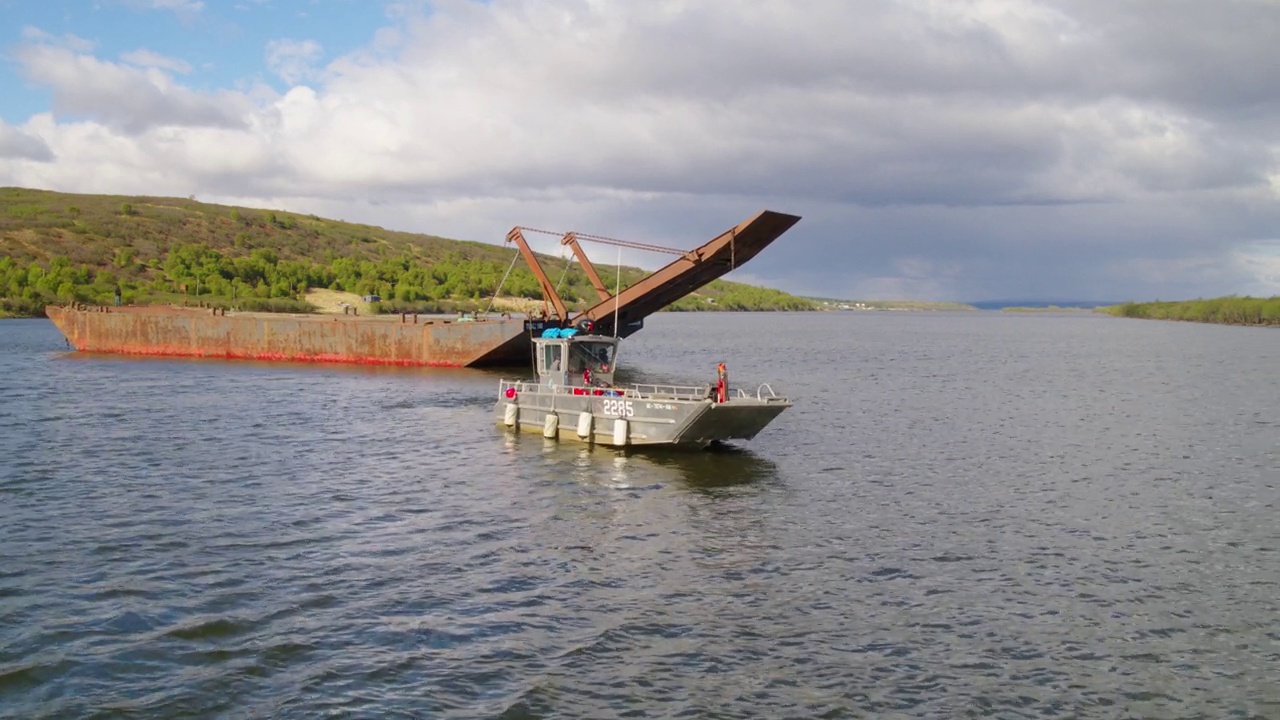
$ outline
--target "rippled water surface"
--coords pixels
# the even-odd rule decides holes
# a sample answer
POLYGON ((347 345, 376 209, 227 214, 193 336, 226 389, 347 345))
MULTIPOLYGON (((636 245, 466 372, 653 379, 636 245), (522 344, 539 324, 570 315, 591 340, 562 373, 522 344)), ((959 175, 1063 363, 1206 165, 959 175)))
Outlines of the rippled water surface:
POLYGON ((1280 332, 1069 315, 846 313, 781 315, 660 315, 623 345, 632 380, 709 382, 722 358, 739 386, 769 382, 797 403, 755 440, 721 452, 624 454, 506 433, 492 423, 498 373, 125 359, 71 354, 48 321, 0 321, 0 717, 700 717, 1280 717, 1280 332))

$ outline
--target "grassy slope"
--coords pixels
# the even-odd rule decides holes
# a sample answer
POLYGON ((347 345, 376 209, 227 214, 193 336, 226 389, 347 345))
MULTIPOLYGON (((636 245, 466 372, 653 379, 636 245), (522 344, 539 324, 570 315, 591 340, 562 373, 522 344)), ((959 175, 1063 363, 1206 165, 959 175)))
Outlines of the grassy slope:
MULTIPOLYGON (((176 245, 202 244, 229 257, 247 256, 254 249, 269 249, 283 261, 291 260, 326 263, 337 257, 373 261, 409 255, 415 262, 428 266, 449 256, 509 263, 515 254, 513 247, 410 233, 286 212, 209 204, 181 198, 72 194, 20 188, 0 188, 0 255, 25 266, 34 261, 46 266, 54 257, 65 256, 74 266, 87 265, 91 270, 107 269, 122 279, 147 280, 155 276, 155 265, 176 245)), ((707 303, 705 298, 731 300, 737 294, 764 295, 792 307, 813 306, 808 301, 776 291, 768 291, 718 279, 681 303, 681 309, 717 309, 725 303, 707 303)), ((559 257, 539 256, 553 282, 563 275, 567 262, 559 257)), ((649 273, 636 268, 622 268, 624 286, 649 273)), ((580 268, 569 271, 570 285, 587 286, 580 268)))
MULTIPOLYGON (((6 187, 0 190, 0 256, 9 256, 20 262, 45 261, 62 254, 74 263, 106 268, 115 259, 117 248, 132 248, 139 263, 163 257, 174 244, 200 243, 231 256, 247 255, 252 248, 273 249, 281 259, 323 261, 328 257, 348 257, 375 261, 407 252, 420 261, 429 263, 455 251, 464 257, 510 261, 513 250, 496 245, 447 239, 285 212, 217 205, 177 198, 80 195, 6 187), (121 212, 127 203, 133 211, 131 216, 121 212)), ((547 258, 546 263, 554 266, 558 259, 547 258)))
POLYGON ((1098 308, 1097 311, 1120 317, 1173 320, 1243 325, 1280 326, 1280 296, 1261 298, 1228 296, 1219 298, 1169 302, 1126 303, 1121 305, 1098 308))

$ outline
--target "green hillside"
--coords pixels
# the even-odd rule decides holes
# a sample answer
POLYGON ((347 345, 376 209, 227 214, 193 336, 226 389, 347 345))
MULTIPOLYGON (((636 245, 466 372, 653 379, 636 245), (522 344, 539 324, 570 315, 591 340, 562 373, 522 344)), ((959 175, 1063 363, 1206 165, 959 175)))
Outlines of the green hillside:
MULTIPOLYGON (((308 289, 325 288, 384 298, 375 311, 444 311, 484 309, 517 254, 513 247, 403 232, 287 212, 218 205, 177 198, 69 194, 19 188, 0 188, 0 315, 42 316, 44 305, 71 301, 110 304, 119 288, 124 304, 201 302, 244 309, 304 311, 312 308, 301 299, 308 289)), ((668 308, 674 310, 812 310, 815 303, 777 291, 719 280, 668 308)), ((581 309, 598 300, 581 267, 559 257, 539 256, 566 303, 581 309)), ((541 299, 538 283, 522 260, 517 260, 501 291, 505 297, 541 299)), ((621 272, 624 287, 650 272, 625 266, 621 272)))
POLYGON ((1159 301, 1139 303, 1132 302, 1101 308, 1097 310, 1118 317, 1189 321, 1241 325, 1280 326, 1280 296, 1261 298, 1229 296, 1217 298, 1182 301, 1159 301))

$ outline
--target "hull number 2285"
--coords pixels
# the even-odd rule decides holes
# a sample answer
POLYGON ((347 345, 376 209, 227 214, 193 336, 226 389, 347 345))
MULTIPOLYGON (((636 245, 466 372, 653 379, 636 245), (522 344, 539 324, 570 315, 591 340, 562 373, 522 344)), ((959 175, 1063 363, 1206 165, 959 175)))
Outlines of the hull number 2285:
POLYGON ((633 402, 629 400, 613 399, 603 399, 602 414, 620 417, 630 417, 634 416, 633 402))

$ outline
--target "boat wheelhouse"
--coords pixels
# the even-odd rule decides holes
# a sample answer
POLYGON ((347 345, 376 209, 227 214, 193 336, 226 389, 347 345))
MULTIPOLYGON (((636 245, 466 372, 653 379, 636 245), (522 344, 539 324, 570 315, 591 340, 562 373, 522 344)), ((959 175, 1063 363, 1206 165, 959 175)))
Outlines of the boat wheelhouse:
POLYGON ((718 368, 717 382, 698 386, 644 384, 616 385, 615 378, 619 338, 553 327, 534 339, 534 380, 501 380, 496 414, 497 423, 517 431, 540 432, 547 438, 568 439, 616 447, 639 446, 674 446, 705 447, 718 441, 753 438, 792 403, 788 398, 776 395, 768 384, 761 384, 753 395, 729 385, 723 362, 718 368))

